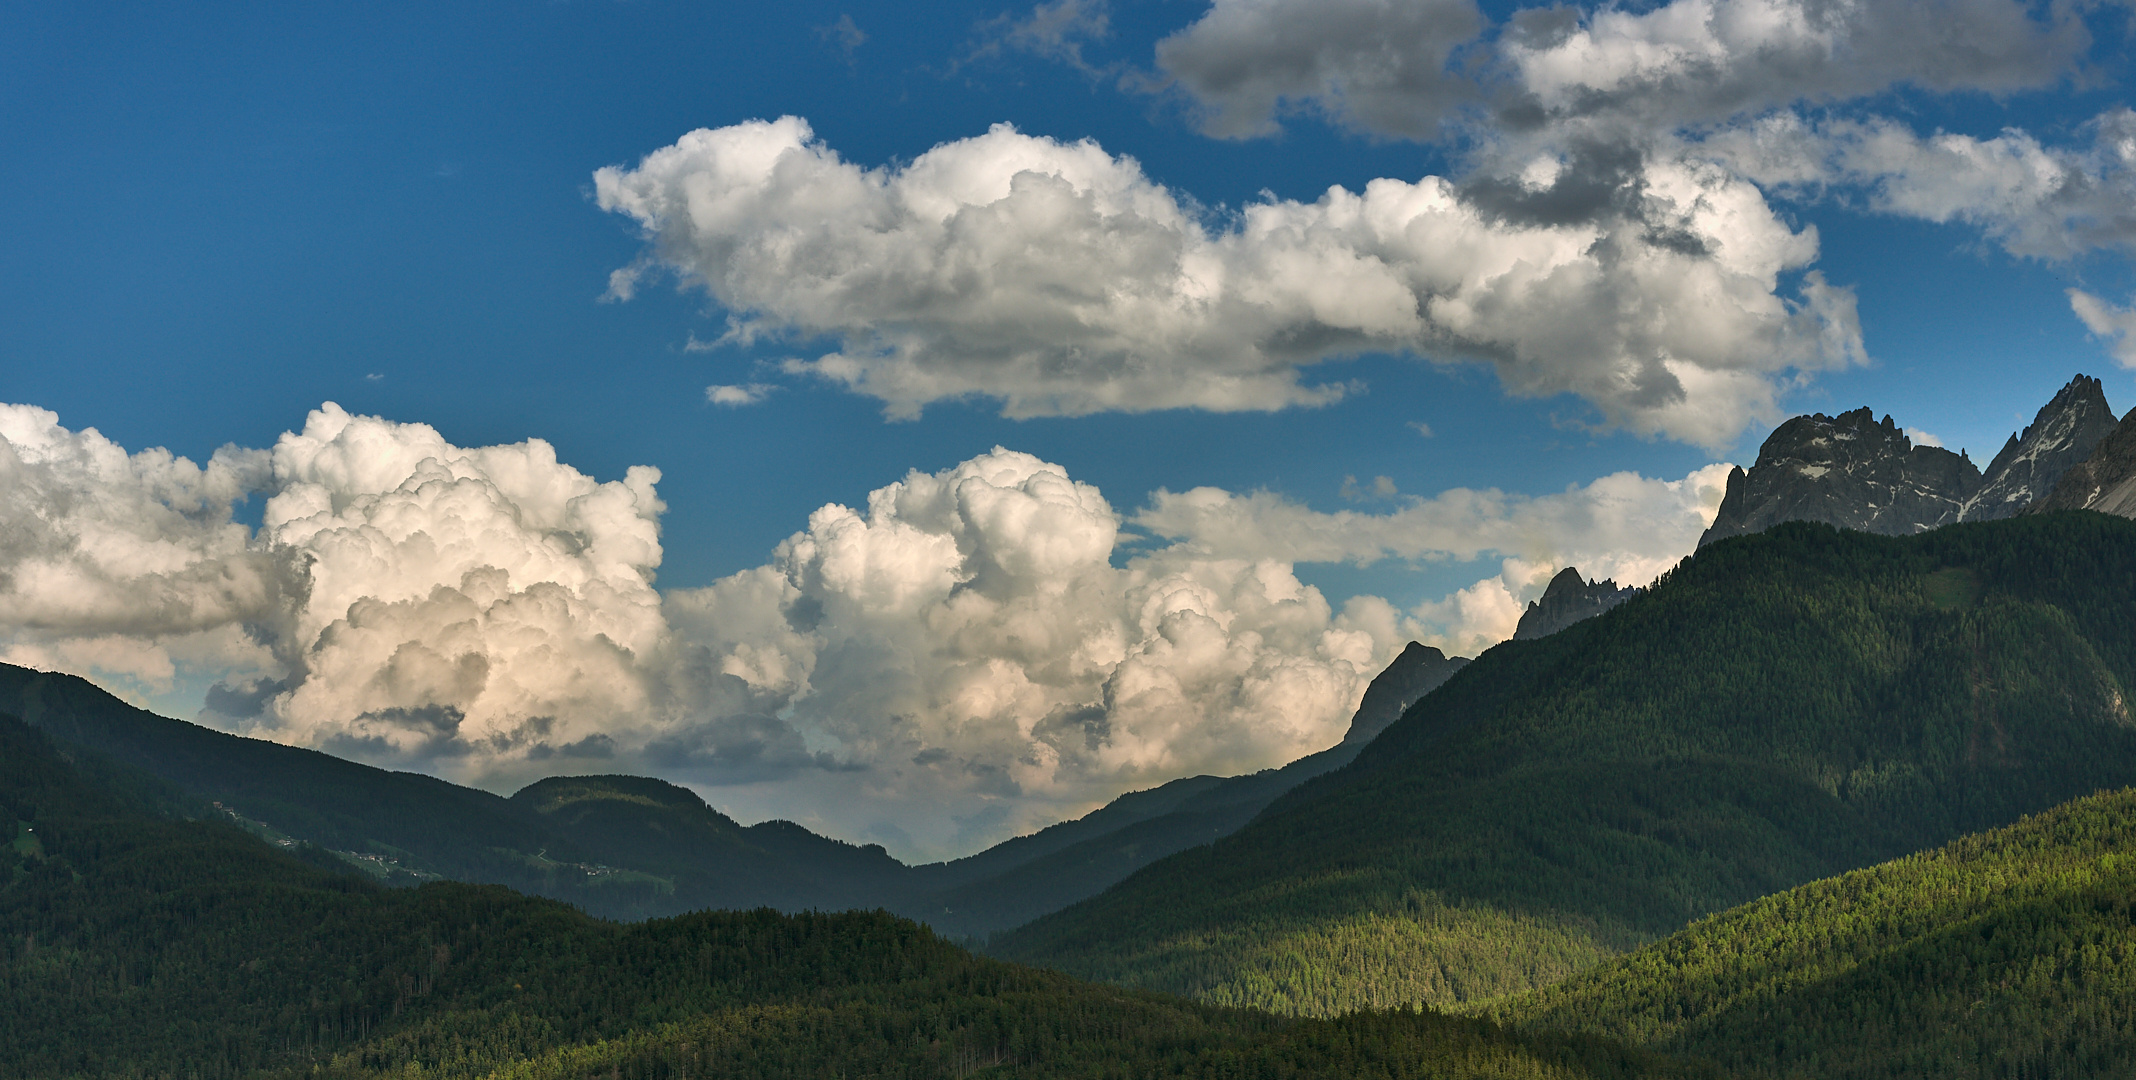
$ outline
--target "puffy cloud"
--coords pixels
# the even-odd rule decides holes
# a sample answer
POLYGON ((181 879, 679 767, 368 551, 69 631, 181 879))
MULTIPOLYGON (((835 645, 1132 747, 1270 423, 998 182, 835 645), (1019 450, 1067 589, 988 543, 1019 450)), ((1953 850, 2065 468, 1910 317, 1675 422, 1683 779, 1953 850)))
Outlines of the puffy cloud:
POLYGON ((1776 294, 1779 275, 1813 261, 1817 237, 1779 221, 1754 186, 1693 159, 1630 162, 1592 214, 1559 212, 1586 176, 1548 166, 1507 184, 1461 187, 1441 178, 1371 181, 1361 193, 1335 187, 1313 204, 1278 199, 1246 206, 1231 226, 1214 230, 1131 160, 1112 157, 1090 141, 1066 144, 997 126, 985 135, 939 146, 902 167, 867 170, 843 161, 793 117, 693 132, 630 169, 605 168, 595 176, 600 205, 641 222, 650 245, 645 258, 613 277, 612 292, 627 298, 645 272, 667 267, 733 313, 733 342, 774 334, 836 338, 838 351, 787 366, 881 399, 893 416, 914 416, 929 401, 997 397, 1010 417, 1163 409, 1262 410, 1335 401, 1347 388, 1302 381, 1311 364, 1364 351, 1398 351, 1493 364, 1506 387, 1525 395, 1579 394, 1611 424, 1717 446, 1775 411, 1776 379, 1861 358, 1852 294, 1813 275, 1792 300, 1776 294))
POLYGON ((1001 829, 1027 828, 1088 806, 1096 796, 1196 772, 1238 772, 1278 764, 1337 741, 1365 685, 1402 642, 1348 624, 1279 557, 1214 557, 1176 547, 1113 565, 1121 518, 1096 489, 1029 455, 999 449, 940 473, 916 473, 871 494, 865 511, 827 505, 778 549, 771 564, 668 597, 676 627, 720 658, 723 670, 784 701, 780 711, 814 749, 873 767, 845 779, 850 795, 890 803, 923 799, 956 811, 896 822, 912 842, 931 847, 950 843, 953 821, 996 805, 1011 811, 987 817, 1001 829))
POLYGON ((272 616, 280 593, 272 561, 248 546, 249 530, 232 521, 232 507, 267 474, 266 454, 225 446, 203 467, 158 448, 131 455, 93 429, 71 432, 49 411, 19 404, 0 409, 0 550, 0 658, 45 666, 93 666, 133 678, 150 689, 168 689, 182 662, 190 657, 211 664, 241 664, 264 659, 239 627, 272 616))
POLYGON ((1156 493, 1133 524, 1175 541, 1175 549, 1213 558, 1253 558, 1277 552, 1294 561, 1369 564, 1384 558, 1469 561, 1491 554, 1503 556, 1499 572, 1437 601, 1427 601, 1404 614, 1387 607, 1373 618, 1366 614, 1385 602, 1370 598, 1353 603, 1349 616, 1363 626, 1387 622, 1383 635, 1416 638, 1453 654, 1471 655, 1511 636, 1526 601, 1536 598, 1555 572, 1574 565, 1590 578, 1612 578, 1624 584, 1645 584, 1690 553, 1717 511, 1731 465, 1711 464, 1673 482, 1620 472, 1550 495, 1537 497, 1456 488, 1429 499, 1411 497, 1407 506, 1389 513, 1319 512, 1268 492, 1237 494, 1212 488, 1156 493))
POLYGON ((2136 310, 2112 304, 2081 290, 2071 288, 2068 292, 2073 310, 2091 333, 2109 346, 2114 359, 2124 367, 2136 368, 2136 310))
POLYGON ((1284 107, 1313 107, 1341 124, 1376 133, 1415 138, 1434 136, 1443 120, 1478 94, 1475 82, 1447 69, 1454 50, 1476 40, 1486 24, 1473 0, 1342 0, 1301 3, 1294 0, 1217 0, 1198 21, 1157 44, 1157 63, 1201 105, 1203 130, 1223 138, 1271 134, 1284 107))
POLYGON ((1270 134, 1285 111, 1311 110, 1351 129, 1398 138, 1433 138, 1444 120, 1489 97, 1501 123, 1514 127, 1622 125, 1645 131, 1714 123, 1791 104, 1843 101, 1905 84, 1936 91, 1981 90, 1998 93, 2049 84, 2069 75, 2091 41, 2072 9, 1997 0, 1683 0, 1643 8, 1554 6, 1523 9, 1500 26, 1490 26, 1470 0, 1215 0, 1198 21, 1158 43, 1156 63, 1197 103, 1205 131, 1225 138, 1270 134))
POLYGON ((268 703, 279 737, 388 760, 571 743, 647 711, 635 666, 664 643, 665 626, 650 578, 660 559, 655 468, 633 467, 623 480, 601 483, 558 461, 544 441, 473 449, 451 446, 431 427, 354 416, 329 403, 310 415, 302 432, 283 435, 272 452, 275 492, 266 504, 260 544, 303 568, 302 591, 283 634, 283 659, 294 687, 268 703))
POLYGON ((1777 114, 1706 139, 1703 150, 1755 182, 1812 195, 1829 188, 1865 192, 1868 205, 1878 211, 1939 222, 1960 222, 1974 226, 2014 254, 2062 260, 2101 247, 2136 251, 2136 112, 2117 107, 2086 124, 2089 146, 2048 147, 2026 132, 2011 130, 1987 139, 1946 133, 1924 136, 1890 120, 1835 121, 1816 126, 1793 114, 1777 114))
POLYGON ((155 450, 130 455, 92 431, 70 432, 40 409, 0 409, 0 457, 9 491, 0 633, 11 660, 167 688, 181 672, 216 674, 202 718, 262 736, 504 788, 549 772, 644 770, 705 786, 720 803, 752 816, 791 816, 842 836, 891 840, 905 856, 954 854, 1085 810, 1123 791, 1198 772, 1237 773, 1279 764, 1337 742, 1367 683, 1412 636, 1472 652, 1509 633, 1520 603, 1560 564, 1641 581, 1691 547, 1718 497, 1721 466, 1670 483, 1623 474, 1542 498, 1456 490, 1382 514, 1322 514, 1266 493, 1160 492, 1129 518, 1055 464, 1001 448, 937 473, 914 472, 873 492, 863 508, 824 505, 761 566, 663 597, 650 584, 660 559, 658 473, 643 467, 604 483, 560 462, 547 442, 460 448, 428 426, 353 415, 328 403, 268 451, 223 450, 205 469, 155 450), (1296 561, 1472 558, 1503 555, 1500 576, 1408 613, 1370 596, 1337 609, 1295 574, 1296 561), (268 496, 257 531, 231 521, 231 505, 248 494, 268 496), (1127 522, 1167 541, 1122 547, 1127 522))

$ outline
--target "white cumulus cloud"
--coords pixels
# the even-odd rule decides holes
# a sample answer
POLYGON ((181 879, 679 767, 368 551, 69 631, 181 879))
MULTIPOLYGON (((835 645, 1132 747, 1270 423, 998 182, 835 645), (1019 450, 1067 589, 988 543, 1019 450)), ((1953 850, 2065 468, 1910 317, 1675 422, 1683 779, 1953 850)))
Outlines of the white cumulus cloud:
POLYGON ((310 745, 345 746, 372 758, 394 759, 572 742, 645 711, 634 665, 661 645, 666 630, 650 579, 660 560, 655 468, 633 467, 622 481, 598 482, 559 462, 546 441, 471 449, 452 446, 429 426, 354 416, 329 403, 312 414, 301 432, 283 435, 273 451, 275 493, 267 502, 259 544, 302 570, 301 591, 283 638, 290 689, 268 703, 280 736, 310 745))
POLYGON ((559 461, 547 442, 461 448, 429 426, 355 415, 327 403, 268 450, 224 449, 204 468, 157 450, 130 454, 92 431, 70 431, 44 410, 0 406, 0 648, 8 659, 166 693, 179 674, 215 679, 202 719, 264 737, 504 788, 547 773, 639 770, 698 784, 719 803, 751 817, 788 816, 849 839, 883 839, 910 858, 956 854, 1086 810, 1124 791, 1195 773, 1239 773, 1280 764, 1337 742, 1367 683, 1411 637, 1472 653, 1509 634, 1520 607, 1561 564, 1641 582, 1691 548, 1718 498, 1722 465, 1671 482, 1620 474, 1541 498, 1464 490, 1408 499, 1380 514, 1320 513, 1268 493, 1161 492, 1129 516, 1056 464, 1000 448, 939 472, 913 472, 872 492, 864 507, 822 506, 763 563, 702 588, 658 593, 650 582, 660 562, 658 472, 641 466, 604 482, 559 461), (1407 611, 1369 595, 1336 607, 1296 575, 1298 562, 1469 559, 1497 556, 1501 572, 1454 596, 1407 611), (266 498, 257 530, 232 521, 232 506, 245 497, 266 498))
POLYGON ((1691 158, 1637 163, 1597 214, 1562 216, 1552 181, 1471 192, 1441 178, 1372 181, 1359 193, 1335 187, 1312 204, 1278 199, 1246 206, 1232 225, 1214 229, 1132 162, 1086 142, 1066 144, 998 126, 985 135, 938 146, 905 166, 868 170, 842 160, 796 117, 693 132, 630 168, 605 168, 595 176, 600 205, 639 221, 650 245, 644 260, 614 276, 613 292, 627 297, 645 273, 665 267, 730 311, 736 342, 773 334, 835 339, 837 351, 787 365, 883 400, 892 416, 914 416, 930 401, 994 397, 1010 417, 1160 409, 1263 410, 1335 401, 1347 387, 1305 380, 1313 364, 1365 351, 1396 351, 1493 365, 1506 387, 1523 395, 1579 394, 1610 424, 1715 446, 1776 413, 1779 380, 1862 358, 1851 293, 1812 275, 1795 297, 1779 296, 1779 276, 1816 258, 1816 235, 1780 221, 1754 186, 1691 158))
POLYGON ((747 406, 761 403, 777 388, 773 385, 761 383, 742 384, 715 384, 706 387, 706 400, 713 404, 731 407, 747 406))
POLYGON ((1492 490, 1453 489, 1430 498, 1409 498, 1408 505, 1389 513, 1319 512, 1269 492, 1239 494, 1213 488, 1157 493, 1133 520, 1136 525, 1174 541, 1176 550, 1213 558, 1280 557, 1300 562, 1347 562, 1366 565, 1385 559, 1466 561, 1501 555, 1500 571, 1446 597, 1400 614, 1390 607, 1368 619, 1366 612, 1385 603, 1372 598, 1353 605, 1352 617, 1364 623, 1391 619, 1389 635, 1413 637, 1457 655, 1471 655, 1511 636, 1526 601, 1535 599, 1555 572, 1572 565, 1590 579, 1611 578, 1625 585, 1644 585, 1690 552, 1718 509, 1730 465, 1714 463, 1673 482, 1620 472, 1547 496, 1527 496, 1492 490))
POLYGON ((265 660, 240 629, 272 616, 280 598, 280 581, 270 560, 249 546, 249 529, 232 521, 232 505, 268 473, 265 453, 225 447, 203 467, 158 448, 130 454, 94 430, 66 430, 51 411, 20 405, 0 405, 0 580, 0 659, 42 666, 92 666, 133 677, 152 689, 167 689, 178 669, 174 654, 218 664, 265 660))
MULTIPOLYGON (((853 798, 867 792, 885 803, 924 796, 971 816, 995 802, 1014 810, 998 820, 1025 828, 1086 806, 1096 792, 1136 787, 1196 772, 1238 773, 1277 764, 1337 742, 1363 688, 1403 642, 1348 623, 1280 557, 1212 557, 1179 547, 1112 564, 1121 517, 1096 489, 1027 454, 999 449, 939 473, 916 473, 872 493, 864 510, 828 505, 779 548, 771 564, 668 597, 677 631, 708 646, 726 671, 783 700, 780 712, 818 752, 874 766, 843 780, 853 798)), ((899 826, 930 846, 949 842, 947 814, 899 826)))

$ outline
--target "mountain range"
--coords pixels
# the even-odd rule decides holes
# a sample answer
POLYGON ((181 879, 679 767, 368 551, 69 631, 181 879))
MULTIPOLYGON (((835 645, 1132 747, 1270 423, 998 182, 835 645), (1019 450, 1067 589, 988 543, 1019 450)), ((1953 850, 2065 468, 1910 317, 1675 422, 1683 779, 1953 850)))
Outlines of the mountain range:
POLYGON ((1905 535, 1958 522, 1994 520, 2015 515, 2052 494, 2063 475, 2083 463, 2118 425, 2098 379, 2079 374, 2039 410, 2033 423, 2011 437, 1983 474, 1967 457, 1933 445, 1917 445, 1886 415, 1880 423, 1866 407, 1830 417, 1821 413, 1791 418, 1767 437, 1751 470, 1732 469, 1717 517, 1699 544, 1756 532, 1783 521, 1805 520, 1884 535, 1905 535))
POLYGON ((270 845, 216 815, 190 821, 172 809, 184 794, 156 779, 0 716, 0 822, 14 839, 0 848, 0 1075, 29 1078, 168 1077, 341 1080, 606 1077, 1003 1076, 1345 1077, 1394 1063, 1402 1075, 1542 1077, 1584 1080, 1712 1076, 1712 1070, 1646 1054, 1601 1037, 1518 1033, 1491 1022, 1414 1011, 1305 1024, 1110 988, 976 956, 888 913, 708 912, 621 924, 506 889, 446 882, 386 889, 315 847, 270 845))
POLYGON ((2096 515, 2034 515, 1894 539, 1799 522, 1709 547, 1635 598, 1547 638, 1495 646, 1410 709, 1347 767, 1296 787, 1236 834, 1154 864, 1104 893, 991 940, 993 954, 1096 978, 1237 1005, 1322 1015, 1421 1000, 1454 1007, 1545 985, 1713 913, 1798 884, 1930 847, 2103 788, 2136 783, 2136 729, 2126 705, 2136 674, 2136 522, 2096 515))
POLYGON ((155 776, 205 807, 277 842, 311 844, 390 885, 445 879, 497 884, 569 902, 607 918, 640 919, 709 908, 738 909, 767 906, 790 911, 881 907, 926 920, 942 933, 970 937, 1006 929, 1098 892, 1151 861, 1229 834, 1298 782, 1347 764, 1372 737, 1466 662, 1414 643, 1371 684, 1343 743, 1278 769, 1229 778, 1196 775, 1122 797, 1092 813, 951 862, 907 867, 877 845, 859 846, 825 838, 785 820, 742 826, 687 789, 657 779, 626 776, 558 777, 537 782, 506 798, 418 774, 385 771, 313 751, 224 733, 134 708, 78 677, 0 664, 0 714, 14 715, 62 740, 155 776))
POLYGON ((918 867, 778 821, 743 827, 686 789, 642 776, 551 777, 504 797, 152 716, 70 676, 0 667, 0 881, 0 1073, 18 1075, 386 1076, 802 1075, 1561 1076, 2123 1076, 2136 1064, 2127 872, 2135 855, 2136 766, 2136 421, 2115 421, 2097 381, 2078 376, 1982 471, 1865 410, 1784 423, 1730 486, 1697 554, 1644 588, 1559 572, 1509 640, 1470 661, 1413 643, 1371 684, 1343 742, 1277 770, 1177 780, 961 860, 918 867))

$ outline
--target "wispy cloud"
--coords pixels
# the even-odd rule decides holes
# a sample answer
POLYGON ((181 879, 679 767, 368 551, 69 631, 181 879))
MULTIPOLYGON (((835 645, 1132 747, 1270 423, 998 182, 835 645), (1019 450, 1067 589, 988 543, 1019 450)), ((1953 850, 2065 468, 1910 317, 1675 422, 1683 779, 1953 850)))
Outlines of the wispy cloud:
POLYGON ((815 28, 818 37, 840 50, 849 63, 853 60, 856 50, 868 40, 868 36, 855 22, 849 13, 842 13, 833 23, 815 28))

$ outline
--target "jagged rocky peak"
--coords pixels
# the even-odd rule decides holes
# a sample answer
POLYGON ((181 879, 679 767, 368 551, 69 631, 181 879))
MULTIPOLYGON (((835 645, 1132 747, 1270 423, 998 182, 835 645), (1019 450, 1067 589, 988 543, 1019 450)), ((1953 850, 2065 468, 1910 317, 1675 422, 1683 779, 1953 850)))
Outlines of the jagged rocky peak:
MULTIPOLYGON (((2038 411, 2032 424, 2011 437, 1983 474, 1964 456, 1937 447, 1914 445, 1888 415, 1878 422, 1867 407, 1833 417, 1817 414, 1792 418, 1768 436, 1751 470, 1732 469, 1716 520, 1700 539, 1700 546, 1722 538, 1757 532, 1784 521, 1809 520, 1872 533, 1905 535, 1956 522, 2005 518, 2042 504, 2048 492, 2102 450, 2118 425, 2098 379, 2078 374, 2038 411)), ((2126 476, 2104 463, 2086 471, 2084 481, 2100 489, 2085 495, 2068 495, 2064 501, 2111 500, 2105 475, 2126 476)), ((2136 489, 2126 499, 2136 511, 2136 489)))
POLYGON ((1700 547, 1722 538, 1758 532, 1783 521, 1808 520, 1871 533, 1905 536, 1956 521, 1966 500, 1982 487, 1982 474, 1966 456, 1937 447, 1914 444, 1887 414, 1880 422, 1867 407, 1833 416, 1814 414, 1788 419, 1766 439, 1751 470, 1732 469, 1716 520, 1700 539, 1700 547))
POLYGON ((1464 657, 1447 657, 1441 650, 1412 641, 1397 658, 1372 681, 1363 697, 1349 729, 1340 745, 1355 746, 1370 742, 1397 719, 1409 706, 1440 685, 1470 661, 1464 657))
POLYGON ((2118 423, 2098 379, 2079 374, 2063 387, 2020 434, 2013 434, 1988 467, 1981 487, 1964 502, 1959 521, 1993 520, 2013 516, 2052 492, 2063 475, 2085 460, 2118 423))
POLYGON ((2026 513, 2070 509, 2088 509, 2136 519, 2136 410, 2132 410, 2107 436, 2099 441, 2084 460, 2066 470, 2048 495, 2026 508, 2026 513))
POLYGON ((1518 623, 1513 637, 1516 641, 1545 637, 1582 620, 1596 616, 1624 602, 1641 591, 1638 587, 1620 587, 1611 579, 1584 580, 1576 568, 1566 567, 1552 579, 1540 599, 1529 603, 1518 623))

